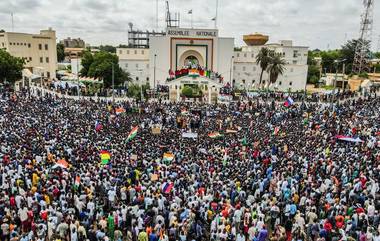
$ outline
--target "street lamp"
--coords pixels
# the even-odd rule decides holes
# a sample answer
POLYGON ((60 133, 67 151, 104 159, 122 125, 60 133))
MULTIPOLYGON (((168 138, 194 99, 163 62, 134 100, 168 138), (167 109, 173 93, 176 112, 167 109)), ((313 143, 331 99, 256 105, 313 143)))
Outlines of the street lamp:
POLYGON ((156 86, 156 60, 157 54, 154 54, 154 80, 153 89, 155 92, 156 86))
MULTIPOLYGON (((341 60, 334 60, 334 62, 336 65, 336 73, 333 86, 333 95, 331 99, 331 104, 333 103, 335 98, 334 98, 335 96, 336 86, 338 71, 339 62, 340 63, 344 62, 343 63, 347 60, 345 59, 341 60)), ((343 76, 344 78, 344 74, 343 72, 343 76)), ((344 70, 344 67, 343 68, 344 70)))
POLYGON ((230 68, 230 85, 232 88, 232 67, 234 56, 231 57, 230 68))

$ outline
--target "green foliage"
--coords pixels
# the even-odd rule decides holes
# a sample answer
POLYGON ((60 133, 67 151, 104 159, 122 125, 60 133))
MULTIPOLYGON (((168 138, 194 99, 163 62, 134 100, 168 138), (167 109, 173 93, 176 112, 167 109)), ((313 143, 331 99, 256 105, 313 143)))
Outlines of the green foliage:
POLYGON ((269 64, 267 68, 267 72, 269 73, 269 79, 271 83, 275 83, 277 80, 279 75, 283 75, 284 70, 285 72, 285 67, 286 63, 285 61, 280 55, 276 54, 272 54, 269 64))
POLYGON ((142 87, 142 92, 145 99, 147 96, 147 90, 151 89, 150 88, 149 84, 146 84, 141 86, 137 84, 130 84, 129 86, 128 84, 128 89, 127 96, 131 98, 139 99, 140 101, 141 97, 141 89, 142 87))
POLYGON ((380 56, 380 52, 376 52, 374 53, 373 54, 374 58, 378 58, 379 60, 380 56))
POLYGON ((100 45, 99 48, 100 51, 103 51, 111 53, 116 53, 116 47, 109 45, 100 45))
POLYGON ((335 60, 342 59, 342 56, 340 50, 328 50, 330 51, 325 51, 321 52, 322 62, 322 66, 323 70, 325 70, 329 73, 336 72, 336 68, 337 66, 334 62, 335 60))
POLYGON ((361 78, 366 78, 367 80, 368 76, 369 78, 368 73, 364 72, 360 73, 358 76, 361 78))
POLYGON ((377 64, 373 66, 376 73, 380 73, 380 64, 377 64))
POLYGON ((309 65, 308 69, 307 82, 308 83, 312 84, 316 84, 318 82, 320 75, 320 70, 319 66, 315 65, 309 65))
POLYGON ((1 28, 0 33, 4 33, 5 31, 6 30, 2 29, 1 28))
POLYGON ((242 47, 234 47, 234 51, 237 52, 241 52, 242 51, 242 47))
POLYGON ((59 62, 63 62, 65 58, 65 55, 64 50, 65 48, 63 44, 61 43, 57 43, 57 61, 59 62))
POLYGON ((118 58, 116 55, 103 51, 98 52, 93 55, 90 52, 86 51, 83 56, 82 61, 82 65, 83 67, 81 71, 81 75, 86 76, 103 79, 104 83, 104 87, 108 88, 112 87, 112 68, 114 68, 114 82, 115 86, 122 84, 126 81, 130 81, 131 79, 129 73, 124 72, 118 65, 118 58))
POLYGON ((0 82, 4 83, 6 81, 12 83, 22 78, 22 70, 25 63, 23 59, 16 57, 11 56, 9 53, 2 49, 0 49, 0 82))
POLYGON ((193 94, 193 89, 189 86, 184 86, 182 90, 182 95, 186 96, 187 98, 191 98, 193 94))
POLYGON ((263 49, 262 47, 256 58, 256 62, 259 66, 260 64, 261 71, 259 83, 260 86, 262 82, 262 79, 264 71, 266 71, 270 63, 271 59, 271 55, 273 55, 273 51, 269 50, 268 48, 264 47, 263 49))
POLYGON ((119 44, 118 48, 128 48, 130 46, 123 44, 119 44))

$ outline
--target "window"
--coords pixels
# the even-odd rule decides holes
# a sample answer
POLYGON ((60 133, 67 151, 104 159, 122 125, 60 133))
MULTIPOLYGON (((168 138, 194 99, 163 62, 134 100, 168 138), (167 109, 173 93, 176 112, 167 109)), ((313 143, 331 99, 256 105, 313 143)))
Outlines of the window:
POLYGON ((24 43, 24 47, 25 46, 28 44, 24 43))
POLYGON ((47 72, 47 78, 50 78, 50 72, 47 72))
POLYGON ((242 83, 245 84, 245 79, 244 80, 243 78, 242 83))
POLYGON ((242 71, 246 71, 246 67, 244 65, 242 69, 244 70, 242 71))
POLYGON ((48 44, 45 44, 45 50, 48 50, 48 44))
POLYGON ((136 81, 140 80, 138 79, 140 78, 136 77, 136 81))
POLYGON ((32 61, 32 57, 29 57, 29 61, 32 61))
POLYGON ((256 83, 255 82, 255 80, 252 80, 252 84, 256 83))
POLYGON ((46 63, 49 63, 49 57, 46 57, 46 63))
POLYGON ((136 64, 136 68, 139 68, 139 64, 136 64))
POLYGON ((42 44, 39 44, 39 50, 42 50, 42 44))
POLYGON ((19 43, 16 44, 19 45, 19 43))
POLYGON ((241 54, 237 53, 237 57, 240 57, 240 55, 241 54))
POLYGON ((146 81, 149 81, 149 77, 146 77, 146 81))
POLYGON ((125 66, 125 68, 128 68, 128 63, 126 63, 125 66))
POLYGON ((255 58, 254 53, 252 53, 251 56, 253 58, 255 58))
POLYGON ((292 82, 289 82, 289 86, 292 86, 292 82))
POLYGON ((43 57, 40 57, 40 63, 43 63, 43 57))
POLYGON ((128 49, 127 52, 128 56, 130 53, 130 51, 128 49))
POLYGON ((31 44, 29 42, 28 44, 28 48, 31 48, 31 44))
POLYGON ((136 51, 135 49, 134 54, 137 54, 137 50, 136 51))
POLYGON ((144 50, 143 51, 142 49, 141 54, 144 54, 144 50))
POLYGON ((293 56, 295 59, 298 55, 298 50, 294 50, 293 52, 293 56))
POLYGON ((122 50, 119 50, 119 54, 122 54, 122 50))
POLYGON ((253 67, 253 71, 255 72, 256 71, 256 67, 253 67))
POLYGON ((282 82, 280 80, 279 85, 282 85, 282 82))
POLYGON ((295 60, 293 60, 293 64, 297 64, 297 61, 295 60))
POLYGON ((245 52, 244 55, 245 59, 247 56, 247 54, 245 52))

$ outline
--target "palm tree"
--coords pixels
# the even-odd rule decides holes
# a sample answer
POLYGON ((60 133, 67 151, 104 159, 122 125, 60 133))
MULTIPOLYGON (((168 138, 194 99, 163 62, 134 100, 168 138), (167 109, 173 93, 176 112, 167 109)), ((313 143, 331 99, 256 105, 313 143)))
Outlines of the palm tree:
POLYGON ((266 69, 267 71, 267 68, 270 62, 270 56, 272 51, 265 47, 262 47, 260 51, 256 57, 256 63, 261 66, 261 71, 259 83, 259 86, 261 86, 263 74, 266 69))
POLYGON ((279 76, 279 75, 283 75, 285 68, 286 63, 284 59, 279 55, 277 54, 273 54, 270 59, 270 62, 267 68, 267 71, 269 75, 269 80, 268 87, 271 82, 272 84, 276 82, 279 76))

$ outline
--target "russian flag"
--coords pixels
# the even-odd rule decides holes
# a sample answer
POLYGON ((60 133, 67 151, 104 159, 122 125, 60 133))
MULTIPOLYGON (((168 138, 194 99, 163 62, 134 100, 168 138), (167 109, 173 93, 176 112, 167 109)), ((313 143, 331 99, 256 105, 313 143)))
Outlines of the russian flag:
POLYGON ((285 107, 289 107, 294 104, 294 100, 289 96, 285 102, 284 105, 285 107))
POLYGON ((102 130, 103 127, 101 123, 98 122, 100 121, 96 121, 95 124, 95 129, 98 133, 101 129, 102 130))
POLYGON ((170 192, 172 189, 174 185, 173 183, 169 183, 167 182, 163 184, 162 187, 162 192, 165 193, 170 193, 170 192))

